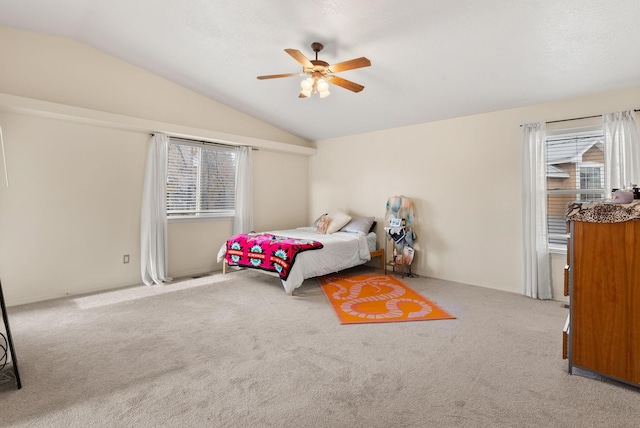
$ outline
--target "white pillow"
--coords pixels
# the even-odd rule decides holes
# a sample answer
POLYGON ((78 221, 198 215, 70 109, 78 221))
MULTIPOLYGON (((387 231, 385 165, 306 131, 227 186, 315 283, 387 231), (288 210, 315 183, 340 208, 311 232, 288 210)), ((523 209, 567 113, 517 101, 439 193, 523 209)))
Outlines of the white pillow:
POLYGON ((343 227, 341 231, 346 232, 368 234, 374 221, 375 221, 375 217, 354 217, 348 224, 343 227))
POLYGON ((328 214, 330 221, 329 225, 326 232, 327 234, 331 234, 336 232, 343 228, 347 224, 351 221, 351 216, 343 212, 339 211, 335 211, 328 214))

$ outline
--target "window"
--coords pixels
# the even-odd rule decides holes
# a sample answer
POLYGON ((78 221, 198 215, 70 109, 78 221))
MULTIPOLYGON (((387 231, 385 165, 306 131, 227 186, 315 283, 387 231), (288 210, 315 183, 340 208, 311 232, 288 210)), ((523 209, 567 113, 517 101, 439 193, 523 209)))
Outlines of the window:
MULTIPOLYGON (((578 188, 591 190, 596 189, 600 190, 604 188, 604 167, 602 164, 601 166, 589 167, 588 166, 580 167, 580 184, 578 188)), ((595 195, 593 194, 585 194, 581 193, 578 198, 579 200, 593 202, 599 199, 602 199, 602 195, 599 193, 595 195)))
POLYGON ((235 148, 229 146, 191 142, 172 138, 169 145, 167 180, 167 218, 184 217, 188 218, 205 217, 233 217, 235 210, 235 194, 236 152, 235 148))
POLYGON ((605 176, 604 163, 604 134, 602 124, 588 127, 572 129, 551 130, 547 132, 546 144, 547 158, 547 212, 549 244, 553 248, 566 248, 567 238, 566 226, 564 217, 567 204, 576 201, 588 202, 600 200, 606 197, 604 186, 605 176))

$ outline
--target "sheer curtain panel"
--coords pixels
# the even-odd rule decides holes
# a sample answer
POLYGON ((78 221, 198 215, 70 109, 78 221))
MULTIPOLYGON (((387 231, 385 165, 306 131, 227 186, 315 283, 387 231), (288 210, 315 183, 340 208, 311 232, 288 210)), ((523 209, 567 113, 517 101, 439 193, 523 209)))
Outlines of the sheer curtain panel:
POLYGON ((253 231, 253 217, 252 194, 252 147, 242 146, 237 149, 236 186, 236 199, 235 212, 233 226, 233 235, 248 233, 253 231))
POLYGON ((611 113, 603 115, 605 138, 605 191, 611 192, 613 188, 620 189, 631 184, 640 185, 640 151, 636 115, 634 110, 611 113))
POLYGON ((545 125, 541 123, 529 123, 521 125, 522 167, 523 174, 522 181, 523 237, 523 293, 527 296, 540 299, 552 299, 552 294, 550 260, 548 242, 546 187, 546 160, 545 125))
POLYGON ((167 225, 166 202, 166 179, 169 136, 161 134, 155 134, 152 138, 149 148, 145 173, 142 203, 141 226, 141 271, 144 284, 149 285, 160 284, 173 279, 167 276, 167 225))
POLYGON ((4 171, 4 175, 5 179, 6 187, 9 187, 8 176, 7 165, 5 152, 3 135, 2 132, 2 128, 0 125, 0 143, 2 155, 4 171))

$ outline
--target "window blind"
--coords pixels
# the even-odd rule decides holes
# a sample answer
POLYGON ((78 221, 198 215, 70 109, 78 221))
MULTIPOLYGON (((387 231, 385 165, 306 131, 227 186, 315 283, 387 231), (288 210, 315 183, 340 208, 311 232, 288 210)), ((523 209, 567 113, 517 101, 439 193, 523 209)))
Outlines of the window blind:
POLYGON ((169 145, 167 183, 167 217, 226 217, 234 215, 235 202, 236 151, 234 147, 218 145, 211 145, 199 143, 192 143, 172 138, 169 145))

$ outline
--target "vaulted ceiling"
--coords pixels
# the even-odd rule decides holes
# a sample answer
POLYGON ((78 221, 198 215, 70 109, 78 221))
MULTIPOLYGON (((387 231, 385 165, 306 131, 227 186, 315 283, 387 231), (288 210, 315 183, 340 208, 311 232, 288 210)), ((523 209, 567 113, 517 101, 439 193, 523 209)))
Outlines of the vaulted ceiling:
POLYGON ((609 90, 640 83, 640 2, 636 0, 515 0, 400 0, 318 0, 314 1, 206 0, 179 1, 167 0, 0 0, 0 25, 73 38, 306 139, 315 140, 391 128, 609 90), (331 64, 363 56, 371 60, 372 66, 343 72, 340 76, 366 87, 359 94, 332 85, 330 97, 299 99, 301 76, 257 81, 257 75, 301 72, 303 67, 283 50, 292 47, 313 60, 312 41, 325 44, 318 58, 331 64))

